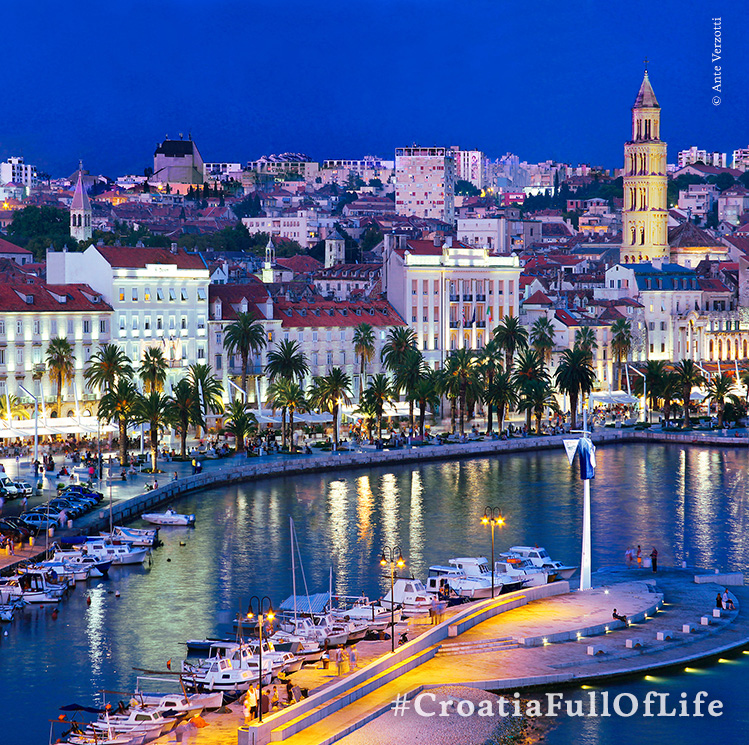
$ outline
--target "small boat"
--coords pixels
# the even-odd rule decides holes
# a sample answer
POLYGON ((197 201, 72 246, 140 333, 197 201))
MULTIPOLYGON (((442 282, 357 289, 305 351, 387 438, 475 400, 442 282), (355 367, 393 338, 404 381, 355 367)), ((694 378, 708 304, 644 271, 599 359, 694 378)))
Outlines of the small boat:
POLYGON ((0 607, 0 622, 12 622, 16 608, 15 604, 2 604, 0 607))
MULTIPOLYGON (((473 577, 469 578, 465 572, 456 568, 455 566, 434 565, 429 567, 429 575, 426 580, 425 585, 427 591, 433 594, 438 594, 450 604, 451 599, 455 598, 460 599, 464 602, 491 596, 491 577, 488 583, 482 578, 473 577)), ((499 581, 495 587, 495 594, 499 594, 499 581)))
POLYGON ((534 566, 546 569, 554 570, 558 579, 567 580, 571 578, 577 570, 578 566, 566 565, 559 561, 552 560, 546 550, 542 547, 512 546, 508 551, 523 557, 529 559, 534 566))
MULTIPOLYGON (((334 600, 338 601, 339 606, 331 609, 331 613, 334 618, 345 621, 355 620, 359 622, 365 622, 370 630, 379 631, 384 630, 390 625, 391 619, 389 610, 385 610, 365 596, 334 596, 334 600)), ((397 618, 400 620, 400 611, 397 618)))
MULTIPOLYGON (((183 682, 187 690, 205 692, 222 691, 228 694, 234 693, 238 695, 247 690, 251 684, 257 682, 260 675, 260 663, 258 657, 252 654, 247 644, 230 642, 218 642, 211 646, 208 657, 195 663, 184 660, 182 664, 183 682)), ((262 666, 262 679, 264 685, 269 684, 272 678, 272 662, 264 658, 262 666)))
POLYGON ((380 603, 382 608, 386 608, 389 612, 394 599, 394 606, 402 606, 403 616, 428 612, 431 607, 432 602, 429 594, 421 581, 411 578, 395 578, 392 595, 390 591, 384 596, 380 603))
POLYGON ((495 563, 495 576, 499 576, 503 579, 516 580, 521 579, 525 580, 525 587, 533 587, 543 585, 556 580, 556 574, 549 570, 534 566, 529 560, 511 552, 501 553, 499 558, 495 563))
MULTIPOLYGON (((466 577, 470 580, 480 582, 484 589, 481 593, 473 597, 491 597, 491 590, 492 574, 490 565, 486 557, 460 557, 449 560, 449 564, 454 568, 465 573, 466 577)), ((495 567, 494 583, 496 596, 521 589, 526 583, 524 578, 511 577, 498 573, 495 567)))
POLYGON ((116 545, 110 542, 100 538, 94 538, 87 541, 82 548, 81 555, 89 556, 102 561, 109 560, 118 565, 123 565, 142 564, 150 553, 150 549, 146 548, 138 548, 127 545, 116 545))
POLYGON ((52 561, 61 561, 73 567, 80 566, 88 569, 90 577, 106 577, 112 564, 112 560, 101 561, 91 556, 84 555, 79 551, 54 551, 52 561))
POLYGON ((207 654, 209 651, 211 646, 216 643, 226 641, 232 641, 229 639, 208 638, 204 639, 188 639, 185 643, 190 654, 207 654))
POLYGON ((0 589, 13 600, 20 600, 27 604, 51 604, 58 603, 69 590, 69 584, 67 580, 56 575, 55 570, 37 569, 26 568, 22 573, 10 578, 0 578, 0 589))
POLYGON ((152 529, 145 529, 131 528, 120 526, 114 526, 111 533, 101 532, 100 537, 109 539, 115 544, 127 544, 138 547, 154 547, 158 540, 158 528, 152 529))
POLYGON ((191 717, 199 714, 204 710, 217 709, 223 707, 223 696, 222 692, 208 693, 194 693, 186 697, 182 694, 146 693, 137 688, 132 699, 138 702, 138 708, 162 712, 173 712, 180 715, 191 717))
POLYGON ((187 515, 178 513, 169 507, 164 513, 146 513, 141 515, 142 519, 149 523, 168 526, 192 526, 195 522, 195 515, 191 514, 187 515))

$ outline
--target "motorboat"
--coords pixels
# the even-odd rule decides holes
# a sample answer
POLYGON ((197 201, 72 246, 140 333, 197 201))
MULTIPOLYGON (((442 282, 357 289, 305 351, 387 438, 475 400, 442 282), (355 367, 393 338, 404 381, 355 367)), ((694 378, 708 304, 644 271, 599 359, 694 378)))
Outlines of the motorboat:
MULTIPOLYGON (((491 598, 492 569, 486 557, 460 557, 451 559, 447 562, 456 569, 465 572, 467 578, 477 579, 489 586, 489 593, 482 596, 491 598)), ((495 568, 494 578, 495 596, 522 589, 526 582, 524 578, 512 577, 498 573, 495 568)))
POLYGON ((55 570, 37 569, 29 568, 22 573, 9 578, 0 578, 0 589, 6 591, 11 600, 21 600, 27 604, 51 604, 58 603, 68 591, 69 585, 67 580, 56 575, 55 570))
POLYGON ((388 591, 380 602, 380 606, 390 612, 391 606, 402 606, 403 616, 428 612, 431 606, 431 597, 421 581, 411 578, 395 578, 392 591, 388 591))
POLYGON ((210 647, 208 658, 199 660, 197 664, 185 661, 181 664, 186 686, 190 679, 198 690, 221 690, 229 692, 234 691, 244 691, 259 678, 261 669, 263 684, 270 684, 272 677, 272 661, 264 659, 261 668, 259 659, 245 642, 217 642, 210 647))
MULTIPOLYGON (((298 671, 302 667, 303 660, 288 652, 284 652, 276 650, 272 642, 264 637, 262 645, 262 656, 264 663, 267 659, 271 664, 273 677, 277 677, 279 673, 289 674, 298 671)), ((253 656, 259 657, 260 642, 256 639, 250 639, 247 644, 253 656)))
MULTIPOLYGON (((338 607, 331 608, 331 614, 336 620, 366 622, 369 630, 378 631, 384 631, 391 623, 390 611, 384 609, 364 596, 333 596, 339 603, 338 607)), ((397 621, 402 615, 399 609, 397 621)))
MULTIPOLYGON (((66 578, 72 587, 78 581, 86 581, 90 575, 90 568, 86 566, 78 564, 74 564, 59 560, 55 559, 38 562, 31 566, 38 568, 54 570, 57 575, 66 578)), ((25 571, 22 567, 19 572, 25 571)))
POLYGON ((140 515, 143 520, 152 524, 168 526, 192 526, 195 522, 195 514, 180 514, 171 508, 169 508, 163 513, 147 513, 140 515))
POLYGON ((132 698, 140 708, 163 712, 172 712, 190 717, 200 714, 204 710, 217 709, 223 707, 223 696, 222 692, 206 693, 194 693, 186 696, 182 694, 146 693, 137 688, 132 698))
POLYGON ((126 544, 138 547, 154 547, 158 540, 158 528, 148 529, 131 528, 120 526, 114 526, 111 533, 101 532, 100 537, 111 540, 115 544, 126 544))
POLYGON ((336 627, 331 623, 316 623, 310 615, 302 615, 297 617, 280 618, 279 623, 280 629, 301 638, 314 641, 323 647, 326 643, 329 647, 345 644, 348 640, 348 632, 342 627, 336 627))
POLYGON ((160 710, 148 710, 141 707, 133 707, 130 711, 124 714, 112 714, 102 715, 98 721, 91 723, 91 727, 96 730, 112 729, 116 733, 128 734, 133 733, 138 734, 143 732, 146 736, 144 742, 148 742, 170 731, 178 721, 176 716, 165 716, 160 710))
MULTIPOLYGON (((439 595, 443 599, 449 600, 455 597, 470 600, 485 598, 491 596, 491 576, 488 583, 481 577, 468 577, 464 571, 458 569, 454 566, 434 565, 429 567, 429 575, 425 583, 426 590, 430 593, 439 595)), ((495 587, 495 594, 499 594, 496 590, 500 587, 498 582, 495 587)))
POLYGON ((533 565, 537 567, 554 570, 558 579, 565 580, 569 580, 577 570, 578 566, 566 565, 559 561, 552 560, 546 550, 543 547, 513 546, 508 551, 530 560, 533 565))
POLYGON ((52 561, 61 561, 73 567, 80 566, 88 569, 90 577, 106 577, 113 563, 111 559, 103 561, 97 559, 92 556, 85 555, 78 551, 65 551, 57 550, 53 552, 52 561))
POLYGON ((501 553, 499 558, 495 563, 495 575, 512 580, 522 579, 525 580, 525 586, 530 587, 543 585, 556 580, 556 574, 549 570, 534 566, 529 560, 511 552, 501 553))
POLYGON ((113 564, 120 565, 125 565, 142 564, 150 553, 150 549, 144 548, 133 547, 129 545, 116 545, 107 540, 94 538, 89 540, 82 546, 81 554, 92 557, 101 561, 110 560, 113 564))
POLYGON ((12 622, 16 608, 16 604, 0 604, 0 622, 12 622))
POLYGON ((302 660, 303 664, 312 664, 318 662, 322 657, 324 649, 316 639, 308 639, 282 630, 278 630, 268 639, 273 643, 274 647, 277 651, 290 652, 302 660))

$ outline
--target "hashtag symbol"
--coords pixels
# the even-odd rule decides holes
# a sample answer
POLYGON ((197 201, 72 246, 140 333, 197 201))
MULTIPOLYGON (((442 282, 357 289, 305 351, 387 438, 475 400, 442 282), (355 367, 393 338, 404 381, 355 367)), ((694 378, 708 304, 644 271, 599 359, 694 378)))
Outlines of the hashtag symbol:
POLYGON ((394 716, 402 715, 409 709, 410 705, 405 694, 398 694, 393 704, 392 709, 394 713, 394 716))

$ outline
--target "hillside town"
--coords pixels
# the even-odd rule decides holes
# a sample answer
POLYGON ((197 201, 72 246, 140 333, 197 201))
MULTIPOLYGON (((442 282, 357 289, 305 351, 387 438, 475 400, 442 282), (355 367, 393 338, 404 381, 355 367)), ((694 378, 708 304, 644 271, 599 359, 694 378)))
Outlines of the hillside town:
POLYGON ((171 390, 193 365, 206 365, 221 384, 226 406, 240 392, 249 408, 273 408, 272 378, 264 374, 275 350, 292 349, 307 362, 298 379, 303 390, 337 369, 349 379, 352 405, 360 402, 369 382, 382 372, 394 380, 394 392, 413 402, 413 385, 387 360, 397 338, 419 353, 417 377, 445 370, 463 351, 478 365, 491 354, 511 374, 514 354, 527 345, 537 358, 517 357, 518 364, 540 363, 550 381, 575 349, 586 349, 590 391, 639 391, 649 364, 662 373, 689 359, 707 376, 735 373, 749 355, 749 147, 722 154, 694 147, 670 155, 661 136, 661 110, 646 71, 632 108, 632 139, 623 144, 623 168, 611 170, 591 164, 529 163, 510 153, 500 157, 456 146, 404 146, 387 156, 314 161, 302 153, 268 154, 246 162, 206 162, 192 136, 167 137, 154 148, 152 164, 142 174, 96 175, 95 164, 80 163, 63 177, 43 173, 20 155, 0 164, 0 413, 4 420, 39 397, 59 417, 97 416, 99 393, 86 369, 104 346, 115 345, 136 365, 157 348, 167 367, 165 391, 171 390), (249 318, 260 336, 246 349, 227 331, 249 318), (64 365, 51 352, 60 338, 69 346, 64 365))

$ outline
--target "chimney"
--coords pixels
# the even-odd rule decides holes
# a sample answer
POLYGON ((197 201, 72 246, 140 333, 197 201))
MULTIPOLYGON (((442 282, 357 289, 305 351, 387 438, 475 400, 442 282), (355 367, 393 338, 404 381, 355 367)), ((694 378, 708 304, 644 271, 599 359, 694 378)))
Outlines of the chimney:
POLYGON ((177 244, 178 243, 175 242, 171 243, 170 251, 171 253, 176 255, 178 251, 177 244))
POLYGON ((445 244, 448 248, 452 248, 453 244, 453 240, 452 236, 446 236, 445 239, 445 244))
POLYGON ((441 245, 441 239, 439 235, 435 235, 433 239, 433 243, 435 247, 440 247, 441 245))

